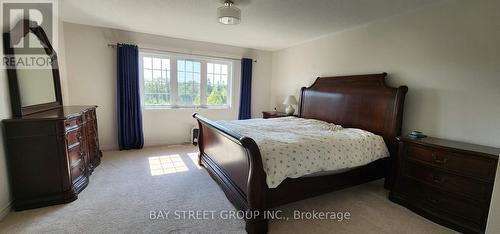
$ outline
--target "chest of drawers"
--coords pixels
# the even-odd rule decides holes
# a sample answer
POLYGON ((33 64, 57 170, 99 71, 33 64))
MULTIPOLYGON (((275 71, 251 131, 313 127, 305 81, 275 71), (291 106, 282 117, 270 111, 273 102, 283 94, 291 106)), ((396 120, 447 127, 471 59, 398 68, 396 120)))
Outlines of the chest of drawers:
POLYGON ((78 193, 84 189, 89 182, 89 177, 95 168, 99 165, 102 154, 99 147, 96 110, 96 106, 67 106, 60 108, 42 112, 18 118, 4 120, 8 167, 14 201, 13 205, 15 210, 22 210, 69 202, 77 199, 78 193))
POLYGON ((399 140, 399 151, 397 161, 397 176, 396 183, 389 196, 391 200, 402 205, 431 220, 461 232, 470 233, 484 233, 489 209, 493 186, 500 149, 434 138, 414 139, 402 136, 399 140))

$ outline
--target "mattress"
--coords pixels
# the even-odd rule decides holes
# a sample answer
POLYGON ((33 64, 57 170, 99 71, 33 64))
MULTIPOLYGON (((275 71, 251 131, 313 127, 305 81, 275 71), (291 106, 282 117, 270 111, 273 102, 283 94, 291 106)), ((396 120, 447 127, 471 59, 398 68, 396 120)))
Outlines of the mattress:
POLYGON ((318 120, 293 117, 284 117, 282 118, 260 119, 225 121, 217 121, 223 126, 242 135, 250 137, 257 143, 261 154, 264 170, 266 174, 266 182, 269 188, 274 188, 287 178, 296 178, 306 176, 314 176, 344 172, 349 170, 389 156, 388 150, 382 137, 362 129, 350 128, 344 128, 339 125, 318 120))

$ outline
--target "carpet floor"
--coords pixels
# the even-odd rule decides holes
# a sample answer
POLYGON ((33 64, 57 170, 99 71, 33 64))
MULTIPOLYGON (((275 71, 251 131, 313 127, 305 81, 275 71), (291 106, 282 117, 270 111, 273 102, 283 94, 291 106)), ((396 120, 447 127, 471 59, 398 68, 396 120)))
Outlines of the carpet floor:
MULTIPOLYGON (((222 191, 205 170, 195 164, 197 148, 190 146, 166 146, 129 151, 106 151, 101 164, 90 178, 90 183, 86 189, 80 193, 78 200, 71 203, 18 212, 10 212, 0 223, 0 233, 244 233, 244 222, 236 218, 225 219, 234 209, 222 191), (183 212, 198 212, 190 217, 185 213, 187 219, 182 219, 183 212), (162 211, 171 212, 167 215, 162 211)), ((292 215, 294 210, 306 212, 321 211, 350 212, 350 220, 321 220, 291 219, 271 220, 268 233, 453 233, 451 230, 429 221, 398 205, 387 200, 388 191, 384 190, 382 180, 335 192, 293 203, 277 208, 282 211, 281 216, 292 215)))

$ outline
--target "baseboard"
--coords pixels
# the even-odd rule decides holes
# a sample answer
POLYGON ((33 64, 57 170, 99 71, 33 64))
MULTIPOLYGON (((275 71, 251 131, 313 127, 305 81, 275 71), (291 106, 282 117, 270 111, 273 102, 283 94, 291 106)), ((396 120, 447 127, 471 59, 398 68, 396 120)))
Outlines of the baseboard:
POLYGON ((12 207, 11 208, 12 202, 8 202, 4 207, 0 209, 0 220, 1 220, 11 211, 12 207))
POLYGON ((118 145, 100 145, 100 149, 103 150, 109 151, 114 150, 118 150, 119 146, 118 148, 118 145))
MULTIPOLYGON (((164 142, 157 142, 157 144, 148 144, 144 145, 145 149, 147 147, 161 147, 165 146, 169 147, 176 146, 189 146, 193 144, 190 142, 183 142, 177 143, 167 144, 164 142)), ((101 145, 100 148, 101 150, 106 151, 114 151, 118 150, 118 146, 116 145, 101 145)))
POLYGON ((190 145, 191 143, 192 142, 188 141, 172 142, 158 141, 150 141, 146 143, 145 143, 144 147, 151 147, 168 146, 173 146, 186 145, 190 145))

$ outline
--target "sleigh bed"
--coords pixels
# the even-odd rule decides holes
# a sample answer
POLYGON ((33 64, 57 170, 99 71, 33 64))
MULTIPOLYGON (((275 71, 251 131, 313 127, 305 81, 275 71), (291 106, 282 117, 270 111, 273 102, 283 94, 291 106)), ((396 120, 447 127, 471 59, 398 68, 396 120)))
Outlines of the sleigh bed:
MULTIPOLYGON (((398 88, 388 87, 385 83, 386 73, 319 78, 309 87, 302 87, 301 92, 299 114, 300 118, 320 120, 341 125, 347 128, 359 128, 373 133, 383 137, 391 157, 382 158, 365 165, 341 173, 319 176, 293 178, 287 178, 275 188, 268 188, 260 150, 254 139, 242 135, 196 113, 192 115, 199 122, 199 148, 200 152, 199 163, 206 168, 209 173, 224 191, 227 197, 237 209, 248 212, 257 211, 261 214, 266 210, 284 204, 310 197, 364 183, 385 177, 385 187, 391 187, 395 173, 393 166, 397 150, 396 136, 400 134, 402 122, 404 98, 408 89, 405 85, 398 88)), ((268 221, 262 216, 256 216, 246 220, 246 232, 251 233, 267 233, 268 221)))

